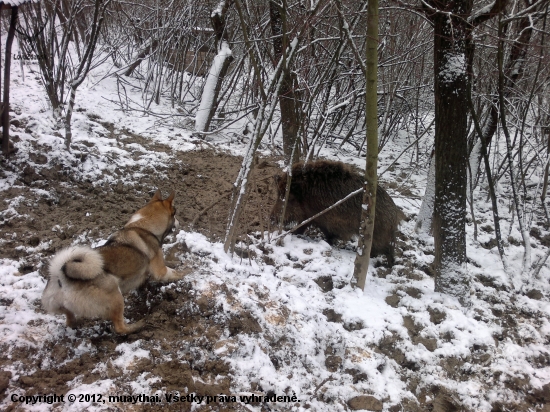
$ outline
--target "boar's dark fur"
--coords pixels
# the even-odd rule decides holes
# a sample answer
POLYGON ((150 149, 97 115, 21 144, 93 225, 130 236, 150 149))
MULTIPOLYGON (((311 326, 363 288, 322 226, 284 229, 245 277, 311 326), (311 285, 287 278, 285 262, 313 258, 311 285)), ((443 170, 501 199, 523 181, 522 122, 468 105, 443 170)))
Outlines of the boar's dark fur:
MULTIPOLYGON (((362 187, 364 177, 351 167, 340 162, 323 160, 306 163, 298 163, 292 166, 292 180, 284 224, 287 225, 293 222, 299 223, 318 213, 342 199, 350 193, 362 187)), ((345 202, 314 220, 310 224, 296 230, 295 233, 302 234, 309 225, 315 225, 322 231, 328 242, 332 243, 335 239, 348 240, 354 235, 358 235, 362 200, 362 194, 358 194, 345 202)), ((392 264, 396 230, 401 220, 405 218, 404 213, 398 208, 385 190, 378 184, 375 217, 375 222, 371 256, 382 254, 386 255, 390 264, 392 264)), ((278 197, 271 214, 272 221, 277 222, 281 214, 286 190, 287 174, 283 173, 275 177, 277 187, 278 197)))

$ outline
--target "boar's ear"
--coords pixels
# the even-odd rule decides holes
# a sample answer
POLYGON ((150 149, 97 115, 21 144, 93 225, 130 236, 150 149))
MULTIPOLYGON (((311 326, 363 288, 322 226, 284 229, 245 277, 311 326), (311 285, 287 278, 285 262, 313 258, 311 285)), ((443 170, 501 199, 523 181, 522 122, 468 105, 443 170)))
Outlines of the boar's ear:
POLYGON ((158 200, 162 200, 162 197, 160 189, 157 188, 157 189, 152 199, 152 201, 158 200))
POLYGON ((164 200, 171 202, 174 200, 175 195, 175 191, 173 190, 172 190, 168 198, 164 200))

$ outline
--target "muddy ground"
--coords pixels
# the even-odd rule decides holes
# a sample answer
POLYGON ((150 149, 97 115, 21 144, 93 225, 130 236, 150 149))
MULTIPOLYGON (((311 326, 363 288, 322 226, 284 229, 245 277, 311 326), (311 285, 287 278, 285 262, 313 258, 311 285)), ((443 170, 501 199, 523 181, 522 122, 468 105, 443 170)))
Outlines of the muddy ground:
MULTIPOLYGON (((37 246, 41 242, 52 241, 46 252, 53 252, 72 243, 75 237, 82 235, 100 239, 105 238, 124 225, 131 215, 149 200, 157 187, 166 195, 173 189, 176 193, 177 218, 187 230, 192 228, 218 241, 224 237, 231 197, 231 188, 242 162, 241 158, 208 149, 189 152, 179 152, 172 165, 151 165, 133 186, 123 183, 96 185, 89 181, 76 181, 58 165, 40 164, 40 155, 36 155, 36 163, 9 165, 21 174, 21 179, 16 182, 17 186, 0 193, 0 201, 21 197, 25 199, 17 207, 18 217, 10 218, 8 213, 2 214, 0 225, 0 237, 5 240, 0 251, 0 257, 19 259, 24 257, 19 245, 37 246), (44 189, 40 193, 31 189, 44 189)), ((259 159, 253 175, 253 186, 243 214, 240 230, 246 232, 267 229, 269 212, 275 196, 271 183, 273 175, 279 172, 275 159, 259 159)), ((37 262, 29 263, 29 270, 36 266, 37 262)))
MULTIPOLYGON (((177 217, 185 229, 201 232, 213 240, 223 239, 230 205, 230 191, 243 159, 198 144, 197 151, 178 152, 172 164, 153 164, 148 167, 115 171, 122 179, 116 184, 95 185, 92 181, 75 178, 64 165, 49 161, 39 146, 27 161, 11 160, 2 164, 2 169, 14 172, 19 176, 13 187, 0 193, 0 203, 3 209, 0 219, 0 257, 22 261, 19 271, 22 275, 37 270, 46 278, 46 263, 55 252, 73 243, 76 238, 98 241, 107 237, 125 224, 131 215, 149 200, 157 186, 166 195, 172 190, 176 190, 177 217), (123 184, 122 176, 139 170, 143 174, 135 184, 123 184), (14 212, 5 208, 7 202, 17 198, 21 199, 14 212), (37 248, 44 245, 39 252, 29 254, 29 248, 37 248)), ((245 313, 237 319, 228 320, 220 315, 221 308, 215 306, 212 297, 194 294, 190 284, 183 281, 178 284, 177 291, 159 284, 147 283, 127 298, 125 316, 132 320, 147 318, 149 327, 139 333, 123 337, 112 333, 108 322, 89 321, 84 323, 75 336, 58 342, 51 342, 39 352, 30 353, 29 349, 0 347, 0 401, 5 397, 11 375, 5 366, 18 363, 27 371, 36 371, 20 377, 15 384, 25 390, 27 395, 53 393, 59 394, 68 392, 68 383, 78 376, 85 376, 83 383, 92 382, 100 378, 112 378, 119 388, 131 390, 128 383, 144 373, 162 377, 157 386, 164 391, 181 390, 209 395, 228 393, 231 382, 228 365, 213 355, 213 345, 218 342, 224 328, 228 326, 232 335, 243 333, 257 333, 260 327, 256 321, 245 313), (142 359, 124 373, 110 364, 115 349, 121 342, 131 343, 137 340, 147 341, 143 347, 151 351, 152 359, 142 359), (88 337, 94 345, 93 355, 75 356, 75 341, 88 337), (106 364, 105 370, 92 372, 98 364, 106 364), (167 356, 173 360, 165 362, 167 356)), ((275 195, 270 189, 273 174, 278 172, 275 158, 257 159, 251 193, 246 204, 240 230, 246 232, 267 229, 267 218, 275 195)), ((198 269, 198 265, 185 258, 185 246, 166 252, 167 263, 187 273, 198 269)), ((150 144, 139 136, 128 133, 120 138, 125 146, 132 143, 145 144, 149 150, 168 151, 168 147, 150 144)), ((170 406, 175 410, 189 410, 189 403, 170 406)), ((239 410, 239 404, 227 409, 217 405, 214 410, 239 410)), ((40 302, 35 301, 36 310, 41 311, 40 302)), ((226 289, 216 292, 231 295, 226 289)), ((152 407, 140 405, 141 411, 152 407)), ((211 406, 197 409, 212 410, 211 406)), ((7 299, 2 305, 12 304, 7 299)), ((74 150, 85 149, 75 145, 74 150)), ((18 408, 14 402, 10 408, 18 408)))

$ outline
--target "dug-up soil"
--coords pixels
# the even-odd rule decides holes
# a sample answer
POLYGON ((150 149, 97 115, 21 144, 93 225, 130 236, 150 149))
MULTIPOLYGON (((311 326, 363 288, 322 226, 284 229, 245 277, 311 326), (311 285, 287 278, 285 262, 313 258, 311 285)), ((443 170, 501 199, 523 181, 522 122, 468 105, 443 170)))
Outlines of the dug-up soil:
MULTIPOLYGON (((88 321, 72 335, 55 342, 50 341, 39 351, 23 348, 13 348, 7 343, 0 346, 0 403, 15 385, 24 390, 26 395, 67 393, 71 381, 81 375, 84 384, 111 378, 119 390, 133 393, 129 384, 140 377, 156 376, 161 378, 153 387, 164 392, 183 390, 208 395, 228 393, 231 382, 228 365, 214 355, 214 346, 227 326, 232 334, 258 332, 259 324, 252 318, 227 319, 211 297, 195 294, 190 284, 183 279, 177 289, 149 282, 126 298, 125 317, 132 320, 147 318, 149 327, 138 333, 123 337, 112 333, 109 322, 88 321), (129 370, 122 371, 111 364, 117 355, 115 348, 122 343, 130 344, 141 339, 140 348, 150 351, 150 357, 134 362, 129 370), (94 349, 78 357, 77 346, 83 339, 90 339, 94 349), (15 365, 23 372, 14 385, 10 370, 15 365)), ((171 164, 149 166, 139 170, 141 176, 137 182, 122 178, 137 170, 119 170, 120 181, 113 185, 98 185, 84 179, 76 179, 64 170, 64 166, 49 163, 45 155, 31 154, 29 161, 13 160, 2 164, 3 169, 18 174, 14 187, 0 193, 1 214, 0 223, 0 258, 19 260, 21 275, 38 270, 46 278, 46 263, 55 252, 79 239, 79 243, 88 243, 106 238, 125 224, 131 215, 149 200, 158 186, 166 196, 171 189, 176 191, 177 218, 185 229, 201 232, 213 240, 223 239, 230 205, 230 191, 243 159, 207 148, 189 152, 178 152, 171 164), (5 206, 14 199, 21 199, 11 210, 5 206), (46 244, 38 253, 28 253, 33 249, 46 244)), ((272 175, 279 172, 274 158, 257 160, 251 192, 244 211, 240 232, 267 230, 267 219, 274 197, 270 187, 272 175)), ((199 268, 191 262, 176 261, 185 250, 172 250, 167 253, 167 262, 188 273, 199 268)), ((241 410, 239 404, 232 404, 230 409, 219 406, 201 406, 193 410, 241 410)), ((162 406, 163 410, 191 410, 188 402, 162 406)), ((127 136, 127 142, 145 143, 139 136, 127 136)), ((136 410, 159 409, 154 406, 141 404, 136 410)), ((168 151, 166 147, 156 145, 155 150, 168 151)), ((8 306, 14 302, 8 299, 0 304, 8 306)), ((35 301, 36 310, 41 312, 40 301, 35 301)), ((19 404, 13 403, 8 409, 17 410, 19 404)))
MULTIPOLYGON (((22 198, 16 208, 18 217, 11 218, 5 212, 0 219, 0 237, 6 240, 0 252, 0 257, 20 259, 26 254, 20 245, 37 246, 40 242, 51 241, 51 245, 47 252, 53 252, 72 243, 75 237, 82 235, 92 238, 106 238, 125 224, 131 215, 149 200, 158 186, 166 196, 173 189, 176 193, 176 216, 184 228, 200 232, 217 241, 224 238, 233 184, 243 159, 206 148, 206 150, 177 153, 174 164, 168 165, 152 165, 149 175, 141 176, 139 182, 96 185, 89 181, 75 181, 58 167, 45 164, 39 169, 36 163, 8 165, 20 172, 21 178, 14 187, 0 193, 0 200, 4 206, 7 199, 22 198)), ((271 177, 280 171, 274 159, 260 159, 253 172, 252 186, 240 225, 240 232, 267 230, 269 223, 269 213, 275 198, 271 177)), ((26 270, 33 270, 30 265, 26 270)))

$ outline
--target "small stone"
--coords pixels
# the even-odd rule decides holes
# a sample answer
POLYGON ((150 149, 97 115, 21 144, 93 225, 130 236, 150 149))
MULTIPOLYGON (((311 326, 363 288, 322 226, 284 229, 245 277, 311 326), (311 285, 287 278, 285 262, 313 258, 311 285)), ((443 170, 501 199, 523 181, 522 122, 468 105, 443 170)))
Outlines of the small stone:
POLYGON ((385 302, 390 306, 394 308, 397 308, 400 301, 400 296, 396 294, 394 294, 386 297, 385 302))
POLYGON ((327 356, 325 362, 325 367, 326 365, 328 371, 332 372, 336 372, 340 367, 342 363, 342 358, 338 356, 332 355, 331 356, 327 356))
POLYGON ((239 346, 236 340, 232 338, 228 338, 230 339, 221 340, 215 343, 213 347, 213 352, 217 355, 229 356, 239 348, 239 346))
POLYGON ((421 344, 425 346, 428 351, 433 352, 437 349, 437 339, 433 338, 429 338, 419 337, 414 340, 415 345, 416 344, 421 344))
POLYGON ((434 308, 428 307, 428 311, 430 314, 430 321, 435 324, 439 324, 444 321, 446 317, 446 313, 436 308, 434 308))
POLYGON ((407 287, 405 290, 406 293, 410 296, 416 299, 420 299, 422 295, 422 293, 419 289, 412 287, 407 287))
POLYGON ((353 398, 348 401, 348 405, 351 410, 358 410, 379 411, 383 411, 383 403, 375 397, 368 395, 361 395, 353 398))
POLYGON ((341 323, 342 321, 342 316, 343 315, 339 314, 332 309, 327 309, 323 310, 323 316, 324 314, 327 318, 327 321, 330 322, 337 323, 341 323))
POLYGON ((410 316, 404 316, 403 319, 403 323, 404 327, 408 330, 410 336, 416 336, 422 331, 423 327, 420 325, 415 323, 412 317, 410 316))
POLYGON ((331 276, 322 276, 314 280, 318 285, 324 293, 326 293, 332 291, 334 287, 333 282, 333 280, 331 276))
POLYGON ((9 381, 12 376, 12 373, 9 371, 0 371, 0 394, 4 392, 7 389, 9 385, 9 381))
POLYGON ((550 405, 550 384, 547 384, 543 386, 540 390, 536 391, 536 395, 539 399, 545 403, 550 405))
POLYGON ((541 300, 544 296, 541 291, 536 289, 533 289, 526 293, 526 294, 530 299, 537 300, 541 300))

